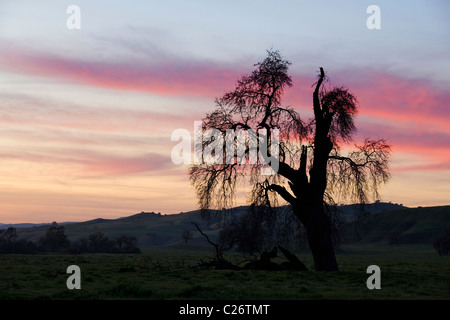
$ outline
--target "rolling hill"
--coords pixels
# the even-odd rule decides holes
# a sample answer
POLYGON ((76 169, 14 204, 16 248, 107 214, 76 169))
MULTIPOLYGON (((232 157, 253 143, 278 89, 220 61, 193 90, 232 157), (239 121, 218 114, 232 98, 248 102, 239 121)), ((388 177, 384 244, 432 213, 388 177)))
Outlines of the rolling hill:
MULTIPOLYGON (((193 238, 190 242, 196 243, 203 243, 203 237, 197 232, 195 227, 191 222, 197 223, 206 234, 217 233, 219 229, 218 220, 213 211, 209 219, 202 218, 200 210, 190 211, 190 212, 168 215, 163 215, 150 212, 143 212, 126 217, 115 219, 104 219, 100 218, 83 222, 71 223, 61 223, 64 225, 66 234, 71 241, 76 240, 82 237, 86 238, 91 234, 97 232, 101 232, 111 238, 117 237, 122 235, 135 236, 138 240, 137 244, 141 246, 146 246, 150 245, 154 246, 175 244, 182 241, 181 233, 186 230, 191 231, 193 238)), ((47 230, 50 225, 40 225, 27 228, 23 228, 17 229, 18 237, 33 241, 37 241, 47 230)), ((235 215, 245 209, 245 207, 239 207, 234 209, 235 215)))
POLYGON ((435 239, 443 234, 446 229, 450 228, 450 206, 438 206, 436 207, 427 207, 409 208, 394 210, 390 210, 368 215, 363 218, 355 220, 345 225, 343 229, 348 242, 372 243, 389 244, 432 244, 435 239))
MULTIPOLYGON (((97 232, 101 232, 110 237, 117 237, 123 235, 135 236, 138 240, 138 245, 161 245, 173 242, 181 239, 181 233, 185 228, 189 227, 189 221, 201 222, 200 212, 195 212, 183 213, 175 215, 166 215, 164 216, 153 213, 147 213, 143 212, 127 217, 116 219, 105 219, 99 218, 83 222, 64 224, 66 234, 71 242, 82 237, 86 238, 91 234, 97 232)), ((17 229, 18 236, 27 240, 36 241, 45 233, 49 226, 36 226, 29 228, 25 228, 17 229)))
MULTIPOLYGON (((347 223, 342 227, 346 242, 398 244, 417 243, 423 243, 430 244, 450 226, 450 206, 407 208, 400 205, 388 203, 373 203, 366 208, 367 215, 358 219, 354 218, 355 206, 340 206, 347 223)), ((208 221, 203 219, 199 210, 184 213, 165 215, 143 212, 119 219, 96 219, 83 222, 71 223, 64 223, 66 233, 71 241, 77 240, 81 237, 87 238, 91 233, 100 232, 112 238, 123 235, 136 236, 139 246, 164 246, 183 242, 181 235, 183 231, 190 230, 193 237, 190 243, 205 243, 204 239, 197 231, 191 221, 196 222, 206 234, 216 237, 220 227, 217 218, 213 213, 208 221)), ((48 229, 49 225, 36 225, 31 227, 17 229, 18 236, 27 240, 37 241, 48 229)), ((249 207, 236 207, 232 214, 239 214, 249 207)))

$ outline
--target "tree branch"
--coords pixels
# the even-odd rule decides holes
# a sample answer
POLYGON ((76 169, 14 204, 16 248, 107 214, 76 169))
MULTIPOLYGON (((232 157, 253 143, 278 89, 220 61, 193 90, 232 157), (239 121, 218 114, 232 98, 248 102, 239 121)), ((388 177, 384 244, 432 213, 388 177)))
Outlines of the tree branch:
POLYGON ((291 204, 294 204, 296 200, 296 198, 289 193, 284 187, 276 184, 272 184, 267 187, 267 190, 271 190, 275 191, 286 201, 291 204))
POLYGON ((325 77, 324 71, 322 67, 320 67, 320 73, 319 80, 317 81, 315 89, 313 95, 313 107, 316 121, 321 121, 322 119, 322 115, 319 95, 320 87, 322 84, 325 77))
POLYGON ((284 162, 280 160, 279 164, 279 168, 278 173, 285 178, 293 182, 296 180, 296 171, 290 166, 284 162))
POLYGON ((200 233, 202 235, 206 238, 207 242, 215 247, 216 252, 216 256, 218 260, 222 260, 223 258, 219 248, 219 245, 212 242, 206 234, 202 232, 202 231, 197 224, 198 223, 192 222, 191 222, 197 229, 200 233))
POLYGON ((300 161, 300 166, 298 171, 299 171, 301 181, 303 185, 306 185, 308 181, 306 180, 308 180, 306 172, 307 154, 307 147, 303 145, 302 147, 302 151, 300 161))
POLYGON ((366 165, 368 162, 367 160, 366 163, 362 164, 359 164, 353 161, 354 160, 348 157, 339 156, 335 155, 331 155, 330 157, 329 155, 329 159, 339 160, 340 161, 344 161, 348 163, 352 166, 358 166, 362 167, 366 165))

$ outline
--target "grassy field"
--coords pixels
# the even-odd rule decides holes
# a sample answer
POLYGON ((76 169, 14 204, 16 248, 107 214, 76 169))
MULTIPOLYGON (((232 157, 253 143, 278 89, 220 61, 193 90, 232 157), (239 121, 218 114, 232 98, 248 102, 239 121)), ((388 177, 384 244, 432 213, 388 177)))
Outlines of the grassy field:
MULTIPOLYGON (((432 248, 419 246, 400 246, 396 247, 380 246, 345 246, 338 253, 338 260, 341 271, 336 273, 270 271, 250 271, 210 270, 197 266, 201 258, 207 260, 212 255, 208 248, 188 245, 168 248, 145 248, 142 254, 126 255, 116 254, 57 255, 47 254, 25 255, 0 255, 0 299, 180 299, 436 299, 450 299, 450 257, 439 257, 432 248), (368 290, 366 286, 367 277, 366 268, 374 263, 381 268, 381 290, 368 290), (81 290, 68 290, 65 282, 69 276, 66 272, 67 267, 74 264, 81 268, 81 290)), ((309 254, 298 254, 307 266, 312 270, 312 261, 309 254)))

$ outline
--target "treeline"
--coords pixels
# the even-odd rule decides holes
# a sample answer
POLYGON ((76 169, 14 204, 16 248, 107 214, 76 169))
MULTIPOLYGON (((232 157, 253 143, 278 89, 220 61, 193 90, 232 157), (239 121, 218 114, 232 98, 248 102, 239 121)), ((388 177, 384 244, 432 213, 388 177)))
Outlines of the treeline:
POLYGON ((71 242, 65 233, 65 227, 53 222, 44 235, 36 242, 23 239, 18 239, 16 228, 10 227, 4 230, 0 230, 0 253, 10 253, 23 254, 45 252, 72 253, 72 254, 91 253, 140 253, 140 249, 136 245, 137 239, 133 236, 128 236, 124 235, 111 239, 101 232, 97 232, 90 234, 87 238, 82 237, 75 241, 71 242))

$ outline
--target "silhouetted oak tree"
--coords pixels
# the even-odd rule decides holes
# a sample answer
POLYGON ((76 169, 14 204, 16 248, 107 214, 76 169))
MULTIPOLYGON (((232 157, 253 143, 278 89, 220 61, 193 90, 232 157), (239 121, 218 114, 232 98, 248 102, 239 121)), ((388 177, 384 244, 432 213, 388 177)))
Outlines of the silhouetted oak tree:
POLYGON ((39 239, 40 246, 45 250, 49 251, 54 252, 66 249, 69 246, 70 242, 65 232, 65 227, 59 225, 54 221, 47 230, 46 234, 39 239))
MULTIPOLYGON (((367 139, 351 151, 344 153, 342 149, 347 149, 355 131, 354 118, 357 112, 357 99, 347 88, 330 86, 323 68, 319 69, 318 80, 313 85, 312 100, 313 118, 305 122, 296 110, 282 105, 282 99, 285 89, 292 86, 292 81, 288 73, 289 62, 283 59, 278 51, 271 50, 263 61, 256 64, 252 74, 243 76, 237 81, 236 88, 216 100, 216 108, 203 119, 202 130, 217 129, 226 137, 226 129, 245 130, 260 133, 259 147, 265 142, 264 149, 270 151, 273 142, 271 134, 275 129, 279 129, 279 148, 276 154, 267 153, 270 163, 241 164, 238 153, 234 153, 235 163, 229 163, 225 161, 226 154, 224 145, 223 163, 213 164, 204 163, 192 165, 189 172, 191 180, 196 190, 201 208, 206 209, 231 207, 239 181, 249 181, 253 187, 250 197, 251 202, 255 207, 270 208, 278 204, 279 196, 291 206, 294 214, 305 227, 316 270, 338 271, 333 244, 332 233, 334 216, 326 209, 328 204, 334 204, 335 199, 360 203, 366 203, 370 197, 378 198, 378 186, 389 179, 388 164, 390 156, 390 147, 384 139, 373 140, 367 139), (261 175, 261 168, 274 162, 278 161, 278 171, 271 175, 261 175)), ((203 149, 207 148, 215 139, 203 141, 203 149)), ((245 156, 248 161, 250 147, 248 143, 245 156)), ((265 214, 271 211, 265 209, 261 211, 265 214)))

